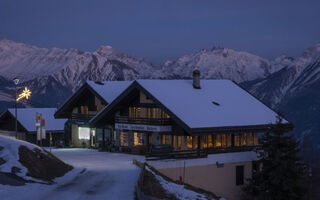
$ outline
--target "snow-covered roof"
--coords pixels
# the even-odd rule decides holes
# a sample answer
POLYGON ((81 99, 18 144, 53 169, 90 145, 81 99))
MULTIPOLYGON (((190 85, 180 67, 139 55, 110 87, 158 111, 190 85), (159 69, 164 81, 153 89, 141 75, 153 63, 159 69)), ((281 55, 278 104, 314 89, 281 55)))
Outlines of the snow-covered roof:
POLYGON ((87 84, 101 96, 106 102, 110 103, 122 92, 133 82, 131 81, 104 81, 99 83, 92 81, 87 81, 87 84))
MULTIPOLYGON (((258 125, 275 124, 277 119, 277 113, 276 113, 253 96, 233 82, 228 80, 201 80, 201 89, 195 89, 192 84, 192 80, 137 80, 138 83, 163 105, 173 113, 187 125, 191 128, 202 128, 223 127, 246 126, 258 125)), ((285 119, 282 123, 288 123, 285 119)))
MULTIPOLYGON (((56 110, 56 108, 18 108, 17 111, 17 119, 22 126, 28 130, 26 131, 32 132, 36 131, 35 120, 36 113, 40 113, 42 114, 42 118, 45 119, 45 124, 44 128, 48 131, 63 131, 64 129, 64 125, 67 120, 68 119, 56 119, 54 118, 54 114, 56 110)), ((13 117, 15 117, 15 109, 11 108, 7 110, 12 114, 13 117)))

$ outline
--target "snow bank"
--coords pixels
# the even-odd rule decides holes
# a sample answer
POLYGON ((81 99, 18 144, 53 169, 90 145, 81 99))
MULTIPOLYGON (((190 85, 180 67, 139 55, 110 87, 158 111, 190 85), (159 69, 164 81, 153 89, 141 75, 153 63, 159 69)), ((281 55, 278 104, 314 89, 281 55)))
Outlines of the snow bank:
POLYGON ((0 151, 0 157, 4 159, 5 163, 2 165, 0 165, 0 172, 12 173, 11 172, 12 167, 17 167, 21 169, 22 170, 16 174, 20 176, 21 177, 30 180, 32 180, 32 178, 26 176, 27 170, 28 172, 27 168, 22 165, 19 161, 19 147, 23 145, 24 146, 31 150, 36 149, 34 148, 41 150, 39 151, 43 151, 41 148, 33 144, 10 137, 0 135, 0 146, 4 148, 0 151))
POLYGON ((191 200, 195 199, 200 200, 207 200, 208 198, 207 196, 193 191, 187 189, 182 185, 180 185, 170 182, 167 181, 160 176, 156 174, 147 166, 146 165, 146 169, 152 173, 156 178, 164 189, 169 193, 174 194, 178 199, 183 200, 191 200))

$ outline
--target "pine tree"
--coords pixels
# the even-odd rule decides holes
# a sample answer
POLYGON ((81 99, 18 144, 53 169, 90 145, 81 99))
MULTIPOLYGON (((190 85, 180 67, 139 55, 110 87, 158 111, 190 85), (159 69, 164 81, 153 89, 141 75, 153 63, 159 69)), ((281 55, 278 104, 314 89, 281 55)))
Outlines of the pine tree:
POLYGON ((260 154, 260 159, 259 161, 262 165, 261 169, 253 173, 253 176, 243 188, 246 195, 245 199, 258 200, 295 200, 302 199, 304 195, 304 188, 299 184, 304 176, 306 167, 298 156, 299 151, 300 151, 298 142, 296 142, 292 136, 285 135, 286 127, 281 123, 281 119, 279 116, 278 122, 272 129, 270 132, 265 134, 262 139, 263 150, 260 154))

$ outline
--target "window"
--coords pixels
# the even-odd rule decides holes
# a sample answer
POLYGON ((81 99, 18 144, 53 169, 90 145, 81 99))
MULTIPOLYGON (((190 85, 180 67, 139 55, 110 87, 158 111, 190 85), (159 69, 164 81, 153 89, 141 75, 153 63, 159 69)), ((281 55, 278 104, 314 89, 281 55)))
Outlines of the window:
POLYGON ((215 147, 221 147, 222 144, 221 139, 221 135, 217 134, 219 135, 215 135, 215 147))
POLYGON ((236 185, 243 185, 244 183, 244 167, 243 165, 241 166, 236 166, 236 185))
POLYGON ((177 149, 181 149, 181 143, 182 145, 181 138, 182 140, 181 136, 177 136, 177 149))
POLYGON ((151 145, 152 145, 152 134, 149 134, 148 137, 148 144, 151 145))
POLYGON ((208 148, 213 148, 213 136, 212 135, 208 135, 208 140, 207 138, 208 144, 208 148))
POLYGON ((221 137, 222 141, 221 143, 222 145, 220 146, 225 147, 227 146, 227 135, 225 134, 224 133, 221 137))
POLYGON ((81 114, 88 115, 88 106, 82 106, 80 107, 81 109, 81 114))
POLYGON ((134 146, 144 145, 143 144, 143 133, 134 132, 134 146))
POLYGON ((161 142, 162 144, 166 144, 171 145, 171 141, 170 143, 171 139, 170 140, 171 136, 172 135, 161 135, 161 142))
POLYGON ((192 136, 187 136, 187 147, 188 149, 192 149, 193 145, 192 146, 193 143, 192 136))
POLYGON ((254 145, 258 145, 259 143, 258 138, 258 134, 256 133, 253 134, 254 140, 254 145))
POLYGON ((193 148, 196 149, 198 148, 198 144, 199 136, 194 136, 193 139, 193 148))
POLYGON ((204 148, 208 148, 208 143, 207 138, 209 137, 205 136, 201 136, 201 147, 204 148))
POLYGON ((78 130, 78 138, 84 140, 89 140, 90 138, 90 128, 86 127, 79 127, 78 130))
POLYGON ((234 146, 238 147, 239 145, 240 147, 240 136, 237 134, 235 134, 234 137, 234 146))
POLYGON ((129 146, 128 133, 128 132, 121 131, 120 134, 120 146, 129 146))
POLYGON ((248 133, 244 133, 240 135, 241 137, 241 146, 245 146, 248 145, 248 133))
POLYGON ((230 147, 232 144, 232 134, 227 134, 226 138, 227 142, 227 147, 230 147))

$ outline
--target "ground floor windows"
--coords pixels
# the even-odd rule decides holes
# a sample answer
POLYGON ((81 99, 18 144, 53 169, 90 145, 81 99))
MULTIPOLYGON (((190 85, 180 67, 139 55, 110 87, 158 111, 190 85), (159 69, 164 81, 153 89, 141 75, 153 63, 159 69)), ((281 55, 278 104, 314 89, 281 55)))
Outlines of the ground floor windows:
POLYGON ((181 138, 183 137, 179 136, 175 136, 177 137, 177 149, 179 149, 179 151, 182 147, 182 139, 181 138))
POLYGON ((120 146, 125 146, 125 147, 129 146, 129 139, 128 132, 122 131, 120 133, 120 146))
POLYGON ((229 134, 214 134, 198 136, 183 136, 168 134, 170 133, 163 134, 148 132, 126 131, 117 131, 117 135, 114 141, 120 146, 130 147, 133 146, 140 146, 145 145, 145 146, 161 144, 169 145, 175 150, 186 150, 209 149, 221 149, 221 150, 233 147, 240 147, 253 146, 258 145, 258 135, 255 133, 229 134))
POLYGON ((258 145, 258 134, 256 133, 244 133, 240 134, 235 134, 234 137, 234 146, 247 146, 258 145))
POLYGON ((186 137, 187 141, 187 147, 188 149, 192 149, 193 145, 193 140, 192 136, 188 136, 186 137))
POLYGON ((171 140, 172 135, 161 135, 161 144, 163 144, 172 145, 171 140))
POLYGON ((143 144, 143 133, 134 132, 134 146, 144 145, 143 144))
POLYGON ((78 130, 78 138, 81 140, 89 140, 90 138, 90 128, 88 127, 79 127, 78 130))

